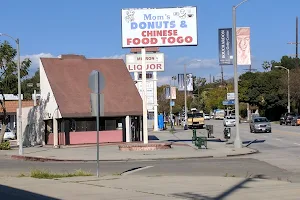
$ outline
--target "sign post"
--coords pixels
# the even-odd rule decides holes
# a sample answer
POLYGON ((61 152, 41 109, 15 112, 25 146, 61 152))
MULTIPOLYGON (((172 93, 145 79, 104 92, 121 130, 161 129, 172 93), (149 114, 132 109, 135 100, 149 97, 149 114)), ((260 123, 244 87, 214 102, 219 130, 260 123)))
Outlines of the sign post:
POLYGON ((146 74, 146 49, 144 48, 141 49, 142 61, 142 79, 143 97, 143 138, 144 144, 148 144, 148 131, 147 114, 147 91, 146 74))
POLYGON ((101 91, 103 90, 104 86, 104 78, 102 74, 98 71, 94 70, 90 73, 89 78, 89 87, 92 91, 91 96, 91 112, 92 116, 96 116, 96 120, 97 140, 97 156, 96 154, 97 160, 97 177, 99 177, 99 139, 100 119, 100 115, 103 116, 104 110, 104 106, 103 95, 101 95, 101 91), (100 100, 101 98, 101 102, 100 100))

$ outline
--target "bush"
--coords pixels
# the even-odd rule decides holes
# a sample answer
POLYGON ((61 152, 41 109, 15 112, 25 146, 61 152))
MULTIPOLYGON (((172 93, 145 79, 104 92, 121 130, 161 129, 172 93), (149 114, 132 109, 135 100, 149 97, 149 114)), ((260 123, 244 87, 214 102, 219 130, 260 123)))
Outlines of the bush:
POLYGON ((9 141, 5 141, 5 142, 0 143, 0 150, 10 150, 10 142, 9 141))

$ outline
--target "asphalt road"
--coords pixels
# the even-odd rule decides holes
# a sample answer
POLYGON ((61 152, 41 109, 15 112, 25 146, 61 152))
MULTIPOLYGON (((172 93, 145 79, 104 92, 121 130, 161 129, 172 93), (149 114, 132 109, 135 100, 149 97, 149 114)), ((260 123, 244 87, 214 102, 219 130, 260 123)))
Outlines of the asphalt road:
MULTIPOLYGON (((257 139, 261 142, 251 144, 250 147, 257 149, 262 153, 241 157, 217 159, 196 159, 182 160, 148 161, 114 162, 100 162, 100 175, 119 175, 127 171, 132 175, 163 176, 206 176, 229 176, 244 177, 258 175, 268 178, 282 180, 286 180, 294 182, 300 182, 300 144, 300 127, 283 126, 272 124, 272 133, 262 133, 258 134, 250 133, 248 124, 240 124, 240 134, 243 141, 249 141, 257 139), (148 167, 143 169, 142 167, 148 167)), ((96 163, 92 162, 78 163, 44 162, 33 162, 14 160, 4 157, 0 157, 0 176, 17 176, 23 173, 28 173, 34 169, 43 169, 55 172, 71 172, 80 169, 94 173, 96 172, 96 163)), ((222 121, 211 120, 206 123, 214 125, 214 136, 223 138, 223 126, 222 121)), ((232 128, 232 134, 231 142, 235 137, 235 128, 232 128)))
MULTIPOLYGON (((264 161, 281 168, 291 171, 296 172, 300 172, 300 126, 281 126, 278 124, 272 124, 272 133, 250 133, 249 124, 243 122, 240 126, 240 135, 243 142, 256 140, 258 141, 252 144, 248 147, 256 149, 260 151, 260 153, 247 156, 246 157, 258 159, 264 161)), ((214 120, 209 120, 206 124, 210 124, 214 125, 215 136, 223 138, 223 131, 224 127, 222 121, 214 120)), ((230 140, 232 143, 235 138, 235 127, 231 128, 232 132, 232 136, 230 140)))
MULTIPOLYGON (((271 165, 265 162, 256 160, 251 158, 226 158, 222 159, 199 159, 177 160, 144 161, 118 162, 100 162, 100 175, 120 175, 124 173, 128 175, 165 176, 222 176, 243 177, 247 177, 256 175, 260 175, 263 177, 276 180, 282 180, 296 182, 300 182, 300 173, 295 173, 287 171, 271 165), (147 167, 144 170, 143 167, 147 167)), ((94 174, 96 173, 96 163, 94 162, 77 163, 47 162, 33 162, 17 160, 13 160, 2 157, 0 160, 1 171, 0 172, 0 176, 17 176, 21 174, 29 174, 33 169, 48 170, 54 172, 72 172, 79 169, 90 172, 94 174)))

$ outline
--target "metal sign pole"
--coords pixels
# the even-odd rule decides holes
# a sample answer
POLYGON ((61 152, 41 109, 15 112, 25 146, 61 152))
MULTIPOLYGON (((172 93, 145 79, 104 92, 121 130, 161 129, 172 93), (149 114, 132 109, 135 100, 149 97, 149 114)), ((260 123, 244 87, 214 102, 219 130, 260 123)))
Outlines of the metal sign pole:
POLYGON ((143 97, 143 136, 144 144, 148 144, 148 135, 147 112, 147 90, 146 73, 146 49, 144 48, 141 49, 142 63, 142 79, 143 97))
MULTIPOLYGON (((100 93, 99 84, 96 84, 96 91, 97 89, 96 99, 97 105, 96 103, 97 109, 96 107, 97 111, 96 121, 97 125, 97 177, 99 177, 99 135, 100 123, 99 125, 100 121, 100 97, 99 99, 100 93)), ((96 77, 96 83, 99 83, 99 72, 96 77)))
POLYGON ((97 177, 99 177, 99 141, 100 135, 99 137, 100 125, 100 116, 104 116, 104 97, 102 93, 101 97, 100 99, 100 94, 104 87, 105 81, 103 76, 99 71, 93 70, 89 76, 89 87, 92 91, 90 99, 91 107, 91 115, 96 118, 96 125, 97 137, 96 135, 97 143, 97 151, 96 155, 97 165, 97 177))

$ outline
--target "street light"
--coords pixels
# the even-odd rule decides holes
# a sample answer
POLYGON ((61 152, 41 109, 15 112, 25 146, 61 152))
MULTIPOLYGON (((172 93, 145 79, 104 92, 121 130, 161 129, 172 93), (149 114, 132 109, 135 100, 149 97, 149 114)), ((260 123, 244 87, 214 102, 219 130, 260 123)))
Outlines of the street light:
POLYGON ((235 112, 236 130, 236 135, 234 143, 235 148, 242 148, 242 143, 240 138, 239 127, 239 108, 238 89, 238 78, 237 59, 237 46, 236 27, 236 10, 239 6, 248 1, 249 0, 244 0, 237 5, 232 7, 233 23, 233 30, 234 38, 233 36, 234 46, 234 63, 233 61, 234 67, 234 80, 235 106, 235 112))
POLYGON ((185 119, 184 126, 184 130, 187 130, 187 85, 186 74, 186 70, 187 66, 188 66, 195 62, 201 62, 201 60, 197 59, 195 60, 193 60, 186 64, 184 64, 184 91, 185 107, 185 119))
POLYGON ((278 68, 285 69, 287 71, 288 81, 288 103, 287 110, 288 108, 288 113, 290 113, 290 72, 289 74, 290 70, 288 68, 281 66, 274 66, 274 68, 278 68))
POLYGON ((22 108, 21 91, 21 83, 20 66, 20 51, 19 40, 18 38, 16 39, 13 37, 9 35, 4 33, 0 33, 0 36, 5 36, 10 38, 16 42, 17 46, 17 64, 18 82, 18 106, 19 110, 18 121, 18 126, 19 134, 18 138, 19 142, 19 155, 23 155, 23 143, 22 126, 22 108))

